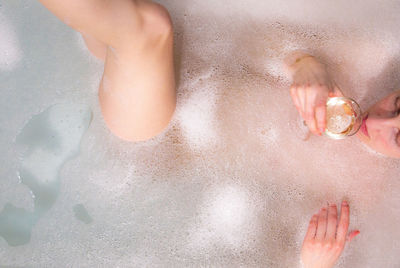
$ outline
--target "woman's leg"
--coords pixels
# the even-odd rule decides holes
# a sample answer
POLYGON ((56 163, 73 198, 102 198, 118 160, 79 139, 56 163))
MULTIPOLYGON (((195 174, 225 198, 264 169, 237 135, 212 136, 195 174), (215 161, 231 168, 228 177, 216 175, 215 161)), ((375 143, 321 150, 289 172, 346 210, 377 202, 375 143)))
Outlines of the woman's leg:
POLYGON ((40 0, 46 7, 62 20, 85 36, 89 36, 96 42, 105 44, 107 49, 105 57, 105 69, 99 91, 100 104, 106 124, 115 135, 125 140, 132 141, 146 140, 161 132, 168 124, 175 110, 176 98, 173 62, 173 37, 172 24, 168 13, 162 6, 148 1, 120 0, 109 1, 105 0, 40 0))

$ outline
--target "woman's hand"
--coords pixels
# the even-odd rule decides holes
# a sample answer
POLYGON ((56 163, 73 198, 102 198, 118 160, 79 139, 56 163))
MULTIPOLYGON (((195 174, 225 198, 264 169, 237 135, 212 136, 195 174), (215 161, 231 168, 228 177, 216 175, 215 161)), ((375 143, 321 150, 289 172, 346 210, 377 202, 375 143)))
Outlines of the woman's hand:
POLYGON ((293 82, 290 91, 293 101, 298 111, 305 121, 311 132, 317 135, 321 135, 325 131, 326 123, 326 103, 328 97, 343 96, 343 94, 330 77, 326 70, 325 66, 312 56, 304 53, 301 53, 296 55, 294 62, 287 66, 292 77, 293 82))
POLYGON ((345 246, 346 240, 349 241, 357 235, 359 234, 359 231, 352 231, 347 235, 349 223, 349 206, 347 202, 343 201, 341 206, 340 221, 337 220, 337 208, 335 204, 331 204, 328 208, 325 207, 321 209, 319 213, 312 216, 303 244, 301 252, 301 259, 305 268, 332 268, 340 256, 345 246))

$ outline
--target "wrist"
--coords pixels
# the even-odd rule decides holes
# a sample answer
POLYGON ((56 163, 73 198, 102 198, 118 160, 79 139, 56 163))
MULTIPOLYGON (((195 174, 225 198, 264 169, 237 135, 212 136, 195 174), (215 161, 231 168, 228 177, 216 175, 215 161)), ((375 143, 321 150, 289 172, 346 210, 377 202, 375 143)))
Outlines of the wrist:
POLYGON ((299 57, 298 57, 293 61, 291 65, 290 65, 287 67, 291 70, 296 70, 305 65, 317 65, 321 63, 313 56, 311 55, 304 55, 299 57))
POLYGON ((306 51, 302 50, 297 50, 290 52, 284 59, 284 63, 287 67, 291 66, 300 61, 304 58, 312 57, 314 56, 310 53, 306 51))
POLYGON ((286 68, 290 75, 296 72, 301 66, 308 65, 312 65, 320 63, 314 56, 309 53, 308 53, 301 51, 297 51, 293 52, 284 59, 284 63, 286 68))

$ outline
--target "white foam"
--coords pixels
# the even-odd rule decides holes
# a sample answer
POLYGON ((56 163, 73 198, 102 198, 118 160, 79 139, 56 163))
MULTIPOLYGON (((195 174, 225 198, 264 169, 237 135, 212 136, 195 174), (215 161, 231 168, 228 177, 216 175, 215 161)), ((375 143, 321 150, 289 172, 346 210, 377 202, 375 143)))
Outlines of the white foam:
MULTIPOLYGON (((340 201, 345 198, 350 201, 352 228, 361 228, 361 235, 345 249, 346 253, 337 267, 396 267, 400 236, 395 223, 399 222, 398 195, 400 184, 394 183, 385 186, 387 178, 396 183, 400 169, 397 162, 368 151, 354 138, 337 141, 313 135, 305 142, 308 131, 290 99, 289 87, 278 67, 285 54, 297 49, 308 49, 325 61, 335 79, 349 97, 368 96, 371 102, 391 84, 396 85, 400 17, 397 1, 358 0, 354 1, 250 0, 241 1, 181 0, 160 1, 170 10, 174 22, 177 72, 180 76, 176 120, 167 133, 149 142, 131 143, 120 141, 106 130, 98 104, 97 92, 103 69, 90 55, 79 33, 77 42, 68 28, 36 1, 2 1, 9 19, 26 46, 31 48, 26 64, 26 76, 15 70, 10 73, 13 77, 0 76, 0 90, 5 98, 0 98, 0 141, 4 144, 12 139, 32 114, 73 94, 76 101, 87 95, 94 112, 94 121, 84 138, 79 157, 67 162, 60 174, 60 194, 55 204, 35 226, 30 244, 17 248, 10 248, 0 238, 0 259, 8 266, 79 266, 96 267, 100 266, 225 267, 296 267, 301 243, 310 217, 327 199, 340 201), (84 226, 73 219, 72 204, 83 203, 95 221, 89 226, 84 226), (55 68, 54 58, 77 68, 55 68), (51 93, 65 86, 54 100, 51 93), (36 31, 23 31, 29 22, 36 31)), ((12 195, 27 195, 27 201, 32 201, 27 190, 18 190, 9 183, 1 183, 7 189, 1 199, 20 207, 31 208, 30 203, 12 195)), ((39 174, 44 165, 39 160, 54 164, 51 156, 39 151, 28 168, 39 174)), ((1 154, 0 174, 14 156, 7 150, 1 154)), ((4 181, 13 180, 11 168, 4 181)), ((56 131, 69 133, 66 126, 56 131)))
POLYGON ((23 56, 23 53, 20 47, 19 41, 17 35, 13 26, 1 12, 0 14, 0 70, 5 71, 10 71, 17 67, 18 64, 21 60, 23 56))
POLYGON ((190 247, 207 249, 217 245, 233 249, 237 249, 243 247, 243 242, 247 239, 246 235, 248 231, 247 227, 254 221, 254 214, 250 205, 249 197, 246 190, 236 185, 228 185, 230 186, 217 187, 205 193, 199 217, 200 224, 193 227, 192 233, 188 242, 190 247))
POLYGON ((193 147, 194 148, 205 148, 216 144, 218 138, 217 134, 216 119, 216 114, 217 90, 215 86, 208 83, 211 75, 211 71, 204 75, 200 76, 188 85, 188 89, 193 91, 189 93, 188 97, 184 98, 177 108, 176 116, 181 126, 184 136, 193 147))
POLYGON ((235 19, 242 16, 253 19, 264 20, 267 18, 273 18, 284 19, 294 24, 303 24, 316 23, 328 25, 331 24, 345 26, 362 24, 366 27, 373 27, 373 23, 379 22, 381 25, 385 20, 384 16, 376 16, 377 12, 391 13, 391 9, 396 6, 394 1, 386 1, 384 5, 375 1, 354 1, 350 2, 343 0, 332 2, 323 2, 315 0, 307 2, 307 5, 302 1, 285 1, 273 0, 260 2, 256 0, 238 1, 233 2, 219 1, 216 3, 211 0, 205 0, 197 3, 190 6, 190 11, 196 14, 208 14, 211 16, 216 16, 228 19, 233 15, 235 19), (361 4, 364 8, 359 8, 361 4))

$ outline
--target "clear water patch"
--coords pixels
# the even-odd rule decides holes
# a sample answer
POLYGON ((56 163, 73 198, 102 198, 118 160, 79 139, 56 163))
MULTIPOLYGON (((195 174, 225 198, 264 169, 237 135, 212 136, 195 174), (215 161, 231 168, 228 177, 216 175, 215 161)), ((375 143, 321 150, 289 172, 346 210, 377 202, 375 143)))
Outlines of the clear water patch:
MULTIPOLYGON (((29 211, 24 208, 19 208, 8 202, 0 213, 0 236, 4 238, 10 246, 17 246, 27 244, 30 240, 32 229, 37 222, 55 203, 59 194, 60 188, 60 180, 59 176, 61 168, 70 159, 78 155, 81 140, 91 121, 92 115, 91 111, 86 105, 78 104, 58 104, 49 108, 43 112, 32 117, 24 127, 16 139, 16 145, 22 149, 21 158, 21 162, 18 172, 20 182, 24 184, 30 189, 34 203, 33 211, 29 211)), ((85 222, 89 218, 82 216, 85 222)), ((78 214, 82 214, 82 209, 80 209, 78 214)))
POLYGON ((75 218, 82 222, 86 224, 91 224, 89 223, 93 222, 93 219, 89 214, 87 210, 83 204, 78 204, 73 207, 73 210, 75 218))

